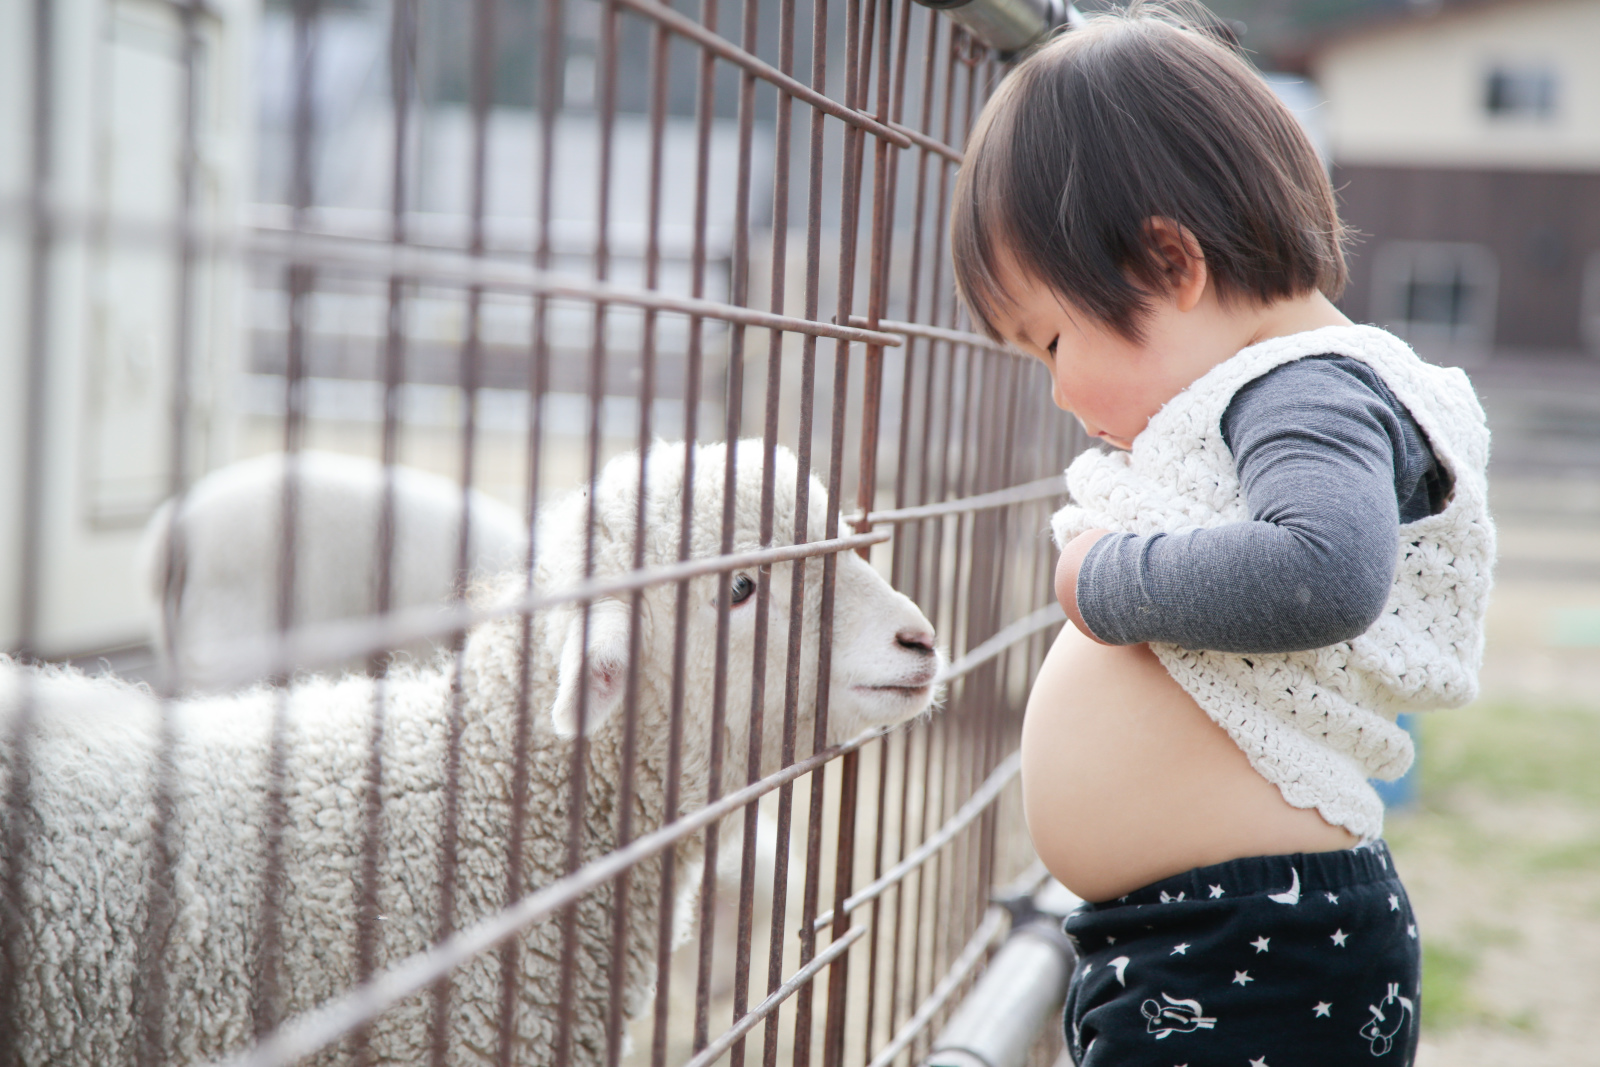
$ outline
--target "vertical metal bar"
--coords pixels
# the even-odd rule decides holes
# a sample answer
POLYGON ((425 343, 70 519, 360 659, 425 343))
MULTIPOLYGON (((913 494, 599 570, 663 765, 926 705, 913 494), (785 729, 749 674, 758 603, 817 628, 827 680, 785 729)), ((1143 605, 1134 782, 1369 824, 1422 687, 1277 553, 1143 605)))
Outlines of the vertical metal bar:
MULTIPOLYGON (((610 242, 611 176, 613 161, 613 131, 617 102, 617 48, 618 14, 614 0, 605 0, 601 9, 600 54, 596 75, 599 85, 598 112, 598 177, 594 275, 597 281, 606 281, 610 272, 610 242)), ((594 573, 597 487, 600 470, 602 416, 606 382, 608 304, 597 303, 594 309, 589 374, 588 486, 583 576, 590 577, 594 573)), ((581 864, 587 789, 589 687, 585 681, 578 686, 576 729, 570 761, 566 870, 570 873, 581 864)), ((576 989, 578 900, 561 911, 560 977, 555 1056, 556 1067, 567 1067, 572 1058, 572 1017, 576 989)), ((589 666, 592 603, 584 601, 579 679, 587 679, 589 666)))
MULTIPOLYGON (((444 943, 456 928, 456 883, 459 861, 461 739, 466 725, 462 681, 465 670, 466 630, 453 634, 454 669, 452 673, 444 762, 444 791, 435 943, 444 943)), ((491 104, 496 63, 495 32, 496 0, 474 0, 472 15, 471 142, 469 224, 469 255, 476 258, 485 254, 484 225, 487 166, 488 111, 491 104)), ((479 370, 481 359, 481 288, 471 287, 467 294, 467 333, 460 364, 463 418, 461 431, 460 504, 454 597, 463 600, 470 560, 471 488, 474 477, 479 370)), ((449 1061, 452 978, 445 974, 431 988, 430 1063, 442 1067, 449 1061)))
POLYGON ((37 651, 43 556, 47 405, 53 258, 55 234, 54 170, 55 44, 54 5, 48 0, 33 0, 33 112, 31 122, 29 279, 23 457, 24 465, 18 581, 19 585, 17 653, 24 658, 32 658, 37 651))
MULTIPOLYGON (((859 223, 861 166, 864 146, 861 131, 852 125, 845 130, 843 186, 841 200, 841 246, 836 313, 843 322, 852 313, 859 223)), ((840 760, 840 803, 835 856, 833 941, 842 938, 852 924, 852 915, 842 906, 853 884, 856 803, 859 780, 860 750, 852 750, 840 760)), ((850 350, 848 342, 836 341, 825 537, 837 537, 843 485, 844 446, 848 405, 850 350)), ((823 563, 816 720, 813 751, 826 745, 837 556, 827 555, 823 563)), ((823 1067, 838 1067, 841 1058, 848 990, 849 956, 837 959, 829 969, 828 1005, 824 1021, 823 1067)), ((846 0, 846 66, 847 106, 860 109, 861 0, 846 0)), ((808 838, 808 855, 820 856, 825 776, 814 775, 811 790, 811 828, 808 838)), ((815 911, 803 915, 804 930, 812 929, 815 911)), ((815 952, 815 936, 811 935, 809 949, 815 952)), ((808 875, 819 865, 808 862, 808 875)), ((799 1067, 809 1064, 797 1056, 799 1067)))
MULTIPOLYGON (((652 25, 651 154, 649 180, 651 203, 646 267, 648 287, 656 287, 660 256, 661 192, 664 181, 664 131, 669 85, 670 40, 666 29, 658 23, 652 25)), ((657 927, 657 979, 651 1051, 651 1067, 664 1067, 667 1048, 671 976, 672 929, 676 876, 675 863, 676 849, 661 854, 657 927)), ((682 678, 685 650, 683 632, 687 609, 686 590, 681 584, 675 592, 675 616, 673 700, 669 724, 668 770, 663 818, 670 820, 678 815, 682 720, 682 678)), ((656 338, 656 313, 647 311, 645 321, 646 353, 653 358, 656 338)), ((686 427, 693 425, 695 398, 686 396, 686 427)))
MULTIPOLYGON (((739 139, 739 173, 736 200, 735 242, 731 302, 742 306, 749 301, 751 161, 756 85, 754 76, 746 71, 741 78, 738 105, 739 139)), ((737 1020, 748 1010, 751 954, 754 920, 755 865, 759 808, 754 802, 744 809, 736 927, 732 1019, 737 1020)), ((770 585, 770 567, 758 574, 758 599, 752 654, 745 778, 747 784, 759 778, 764 731, 765 671, 770 585)), ((726 436, 728 455, 725 477, 723 553, 732 551, 731 527, 734 480, 733 450, 739 436, 742 411, 743 326, 735 326, 731 336, 726 436)), ((758 45, 759 0, 745 0, 741 20, 742 47, 753 55, 758 45)), ((767 494, 769 483, 764 449, 761 521, 763 546, 771 537, 773 501, 767 494)), ((730 1051, 730 1067, 743 1067, 746 1042, 741 1038, 730 1051)), ((719 653, 725 637, 726 598, 719 596, 719 653)), ((776 381, 768 377, 768 403, 774 399, 776 381)))
MULTIPOLYGON (((659 283, 665 113, 668 81, 668 38, 664 28, 655 24, 652 35, 647 229, 644 268, 644 287, 654 290, 659 283)), ((644 567, 648 484, 648 451, 652 441, 652 421, 656 384, 657 312, 647 309, 644 314, 640 360, 637 508, 635 515, 633 566, 636 570, 644 567)), ((626 954, 632 869, 620 873, 613 883, 612 949, 610 958, 611 986, 607 1019, 607 1067, 616 1067, 623 1052, 626 954)), ((637 760, 639 681, 637 669, 630 669, 625 692, 617 845, 623 847, 633 839, 634 777, 637 760)), ((663 896, 658 919, 658 991, 663 997, 671 991, 666 957, 670 954, 671 901, 663 896)), ((630 599, 629 632, 629 662, 636 665, 641 659, 643 590, 634 591, 630 599)), ((658 1009, 657 1020, 664 1024, 667 1015, 658 1009)))
MULTIPOLYGON (((172 531, 167 547, 166 573, 176 573, 183 549, 182 499, 188 478, 189 383, 192 352, 193 299, 192 280, 196 251, 193 214, 196 187, 198 86, 196 71, 199 41, 193 0, 178 8, 183 72, 179 120, 181 125, 178 181, 176 266, 173 335, 172 389, 170 399, 169 492, 174 497, 172 531)), ((159 702, 158 749, 153 772, 154 820, 146 888, 146 923, 139 944, 139 976, 135 1004, 139 1026, 136 1061, 152 1065, 163 1060, 168 994, 166 955, 174 919, 176 844, 173 838, 176 786, 173 756, 177 741, 173 725, 169 690, 159 702)), ((175 605, 168 609, 175 624, 178 617, 175 605)))
MULTIPOLYGON (((936 413, 935 398, 937 360, 943 346, 926 343, 924 358, 919 360, 914 339, 907 338, 906 371, 902 400, 907 412, 914 408, 921 413, 921 439, 917 454, 918 485, 914 496, 918 502, 926 502, 936 413), (919 363, 924 364, 922 402, 912 405, 914 375, 919 363)), ((898 942, 910 920, 909 996, 905 1014, 909 1017, 916 997, 921 946, 921 922, 924 875, 920 869, 914 876, 915 895, 904 882, 895 888, 895 930, 897 941, 891 963, 889 993, 891 1034, 900 1026, 900 988, 905 953, 898 942)), ((927 172, 930 161, 942 166, 926 149, 919 151, 915 184, 911 262, 906 316, 915 322, 920 309, 920 286, 926 257, 923 237, 927 216, 927 172)), ((915 553, 907 568, 913 576, 909 594, 929 608, 929 617, 937 622, 937 600, 940 578, 936 572, 929 576, 932 603, 922 594, 924 543, 941 536, 942 520, 903 532, 896 550, 915 553)), ((932 130, 939 37, 946 21, 924 11, 927 37, 923 58, 920 130, 932 130)), ((908 742, 903 748, 898 860, 910 849, 910 813, 916 749, 908 742)), ((903 443, 909 439, 910 419, 902 412, 901 460, 897 476, 897 507, 907 499, 909 449, 903 443)), ((931 726, 925 724, 918 732, 924 754, 932 748, 931 726)), ((920 795, 924 812, 928 794, 925 768, 920 795)), ((942 229, 941 220, 934 219, 935 230, 942 229)))
MULTIPOLYGON (((539 90, 539 172, 534 210, 535 231, 534 266, 541 270, 548 269, 551 258, 550 230, 553 207, 554 146, 557 115, 560 100, 564 30, 562 0, 546 0, 541 6, 543 17, 539 90)), ((530 698, 534 623, 530 612, 520 617, 520 643, 518 665, 518 703, 513 748, 511 826, 509 831, 505 906, 510 907, 526 890, 523 879, 526 816, 529 800, 532 717, 530 698)), ((524 563, 526 588, 532 589, 538 555, 538 511, 541 488, 544 396, 548 388, 549 349, 546 331, 548 303, 544 297, 534 297, 528 376, 529 416, 526 451, 526 507, 528 542, 524 563)), ((511 938, 500 949, 500 995, 497 1042, 497 1067, 511 1067, 517 1058, 516 1021, 521 939, 511 938)))
MULTIPOLYGON (((374 652, 368 659, 368 673, 373 676, 373 696, 363 808, 363 828, 356 935, 356 979, 359 984, 371 978, 378 964, 380 864, 383 841, 382 752, 386 722, 386 679, 390 658, 386 652, 374 652)), ((393 275, 388 279, 384 352, 384 396, 381 453, 384 480, 379 515, 374 615, 381 617, 391 611, 395 541, 395 465, 398 455, 400 403, 405 351, 405 280, 393 275)), ((407 159, 410 110, 417 49, 416 0, 392 0, 389 64, 392 121, 390 242, 397 246, 407 242, 407 159)), ((364 1025, 351 1034, 352 1061, 361 1067, 370 1063, 370 1025, 364 1025)))
MULTIPOLYGON (((805 318, 818 318, 820 297, 820 254, 825 126, 823 113, 813 108, 810 126, 806 247, 805 318)), ((794 540, 797 544, 808 536, 811 469, 814 427, 816 336, 806 333, 802 342, 800 414, 797 443, 797 471, 794 540)), ((782 760, 786 765, 794 760, 798 723, 799 674, 802 662, 801 612, 803 607, 806 564, 797 563, 792 567, 791 608, 782 760)), ((808 844, 801 919, 802 964, 815 954, 815 937, 811 925, 817 909, 817 852, 810 847, 811 833, 820 831, 814 817, 808 830, 808 844)), ((809 982, 796 993, 792 1067, 809 1067, 814 986, 809 982)), ((813 0, 811 47, 813 89, 826 90, 827 0, 813 0)), ((793 800, 793 788, 786 783, 779 791, 780 839, 787 840, 793 800)), ((763 1067, 774 1067, 777 1051, 774 1029, 769 1027, 763 1067)), ((824 777, 821 768, 811 773, 815 782, 824 777)))
MULTIPOLYGON (((273 680, 279 688, 269 745, 259 942, 252 993, 252 1021, 254 1036, 261 1037, 277 1025, 283 1005, 281 902, 285 885, 283 837, 288 815, 285 797, 288 697, 283 687, 288 678, 281 676, 273 680)), ((293 624, 298 500, 297 454, 300 449, 304 422, 307 307, 313 277, 308 267, 291 266, 286 274, 289 293, 283 448, 286 458, 279 520, 278 585, 278 630, 281 641, 293 624)), ((320 15, 320 0, 293 0, 293 71, 294 83, 291 185, 292 226, 303 230, 313 198, 315 116, 315 24, 320 15)))
MULTIPOLYGON (((715 55, 702 49, 698 73, 697 104, 696 176, 691 264, 691 296, 704 297, 709 217, 710 140, 716 105, 715 55)), ((717 884, 716 875, 720 822, 706 826, 700 895, 697 974, 692 1048, 698 1053, 709 1041, 709 1007, 717 884)), ((726 705, 727 636, 730 574, 718 574, 717 619, 714 659, 712 722, 709 731, 707 804, 720 796, 723 756, 723 728, 726 705)), ((723 552, 731 551, 735 435, 731 431, 725 439, 722 532, 723 552)), ((694 316, 689 323, 690 363, 698 366, 703 359, 704 320, 694 316)), ((701 0, 701 24, 715 33, 719 15, 719 0, 701 0)), ((736 385, 735 376, 740 372, 730 363, 730 386, 736 385)), ((737 414, 729 410, 730 427, 736 427, 737 414)), ((748 176, 741 178, 741 188, 747 192, 748 176)))
MULTIPOLYGON (((971 435, 957 429, 956 402, 960 400, 960 426, 968 425, 973 393, 971 352, 960 345, 950 349, 946 363, 944 430, 941 440, 938 499, 965 494, 964 468, 971 435), (957 390, 955 372, 958 358, 964 357, 967 372, 963 387, 957 390), (957 469, 952 479, 949 443, 954 440, 959 446, 957 469)), ((957 681, 948 703, 949 712, 940 719, 937 732, 940 752, 937 763, 940 788, 931 794, 938 806, 933 825, 947 817, 954 804, 953 775, 950 763, 954 750, 959 748, 959 725, 966 689, 964 681, 957 681)), ((950 573, 954 576, 946 609, 947 631, 953 647, 970 647, 970 642, 959 631, 961 596, 965 575, 963 545, 966 518, 958 516, 953 523, 950 573)), ((963 69, 959 57, 964 37, 958 29, 950 27, 943 116, 944 136, 948 138, 954 125, 956 76, 963 69)), ((943 311, 945 293, 941 281, 944 258, 944 231, 942 225, 936 231, 932 294, 934 322, 955 323, 955 308, 943 311)), ((942 923, 933 926, 928 947, 928 991, 932 989, 942 966, 950 958, 952 932, 942 923)), ((948 908, 947 876, 955 869, 947 853, 941 853, 934 863, 930 881, 931 899, 948 908)), ((944 218, 949 187, 950 168, 941 162, 936 218, 944 218)), ((934 575, 944 575, 944 540, 941 535, 934 550, 934 575)), ((932 828, 925 820, 924 836, 932 828)))
MULTIPOLYGON (((21 498, 16 655, 25 662, 36 655, 44 518, 43 507, 50 334, 52 247, 54 240, 53 198, 55 69, 54 10, 51 0, 35 0, 32 9, 32 53, 29 201, 29 260, 23 450, 24 478, 21 498)), ((5 798, 3 897, 0 901, 0 1066, 20 1067, 25 1017, 20 989, 25 964, 27 829, 32 766, 31 747, 35 710, 31 681, 24 675, 7 740, 12 757, 5 798)))
MULTIPOLYGON (((891 160, 899 155, 884 139, 874 138, 874 170, 867 319, 874 329, 886 308, 894 203, 891 160)), ((881 415, 883 376, 883 346, 868 345, 865 352, 861 440, 858 479, 858 506, 864 514, 872 509, 876 493, 879 426, 881 415)), ((864 29, 869 55, 875 9, 881 12, 882 25, 879 40, 876 117, 882 120, 890 119, 892 10, 893 0, 868 0, 868 12, 864 29)), ((864 62, 857 102, 864 101, 868 80, 865 72, 872 64, 864 62)), ((870 549, 862 549, 863 558, 870 558, 870 549)), ((857 525, 858 533, 866 529, 865 525, 857 525)))
MULTIPOLYGON (((894 208, 893 165, 898 156, 883 139, 875 139, 869 280, 868 319, 874 328, 885 310, 894 208)), ((868 345, 865 358, 857 503, 864 514, 871 510, 876 497, 878 442, 882 402, 883 348, 868 345)), ((870 0, 863 30, 867 61, 862 64, 857 103, 863 103, 868 88, 874 15, 882 17, 878 39, 876 116, 881 120, 891 118, 893 0, 870 0)), ((870 1059, 875 1004, 881 899, 875 898, 871 907, 872 934, 868 952, 864 1026, 866 1053, 870 1059)), ((882 870, 889 745, 880 741, 873 846, 875 876, 882 870)), ((843 997, 848 977, 847 962, 841 961, 829 976, 839 984, 841 1001, 829 1064, 836 1065, 842 1061, 845 1024, 843 997)), ((836 910, 850 890, 849 883, 836 883, 836 910)), ((830 991, 830 1013, 833 1013, 833 995, 830 991)), ((870 550, 861 551, 864 558, 870 557, 870 550)), ((842 926, 833 935, 842 936, 842 926)))
MULTIPOLYGON (((786 300, 793 99, 778 92, 775 119, 775 150, 769 308, 782 313, 786 300)), ((789 867, 792 785, 780 786, 768 945, 767 993, 771 995, 783 982, 783 953, 789 867)), ((784 336, 777 331, 769 331, 763 439, 763 470, 760 537, 763 547, 773 541, 776 470, 775 450, 778 437, 784 336)), ((781 729, 782 763, 793 761, 798 650, 792 602, 788 668, 786 675, 784 720, 781 729)), ((795 0, 780 0, 779 17, 778 68, 785 74, 793 74, 795 38, 795 0)), ((757 649, 764 648, 770 608, 772 576, 770 568, 762 568, 758 577, 757 649)), ((781 1021, 776 1012, 763 1024, 763 1067, 775 1065, 781 1021)), ((765 657, 758 653, 753 688, 764 686, 765 657)), ((731 1053, 730 1067, 743 1067, 744 1049, 742 1040, 731 1053)), ((794 586, 798 589, 805 564, 794 564, 794 586)), ((754 816, 746 816, 747 849, 753 832, 754 816)), ((810 431, 808 414, 799 440, 804 443, 810 431)), ((797 528, 805 511, 797 504, 797 528)), ((801 395, 803 409, 808 407, 809 394, 801 395)))

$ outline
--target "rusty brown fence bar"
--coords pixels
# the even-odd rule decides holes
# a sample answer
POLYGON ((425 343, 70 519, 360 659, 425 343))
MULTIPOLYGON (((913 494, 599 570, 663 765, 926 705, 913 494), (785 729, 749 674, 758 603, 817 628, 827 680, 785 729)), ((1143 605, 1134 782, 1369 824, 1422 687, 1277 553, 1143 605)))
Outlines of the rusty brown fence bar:
MULTIPOLYGON (((998 766, 953 816, 915 850, 881 876, 846 899, 838 909, 845 913, 876 899, 935 854, 959 832, 986 811, 999 796, 1002 790, 1014 780, 1020 771, 1020 758, 1014 753, 998 766)), ((830 912, 817 917, 814 925, 820 931, 836 917, 830 912)))
MULTIPOLYGON (((158 693, 150 810, 134 875, 143 899, 129 1064, 174 1063, 187 1001, 173 945, 184 855, 179 754, 188 687, 183 581, 205 581, 184 533, 163 542, 166 629, 111 646, 70 620, 113 618, 136 588, 90 605, 62 578, 86 550, 125 560, 164 497, 175 515, 237 459, 286 453, 260 560, 270 625, 216 645, 212 687, 270 686, 255 860, 239 877, 250 905, 246 1016, 213 1061, 235 1067, 381 1060, 393 1021, 414 1020, 424 1036, 413 1058, 452 1063, 466 1018, 482 1020, 480 1054, 506 1067, 913 1067, 1007 927, 993 889, 1040 875, 1021 821, 1017 746, 1028 684, 1065 617, 1052 598, 1048 518, 1084 436, 1051 407, 1048 384, 1022 354, 975 331, 954 299, 945 222, 968 131, 1006 67, 958 24, 909 0, 387 0, 367 6, 296 0, 251 13, 243 0, 179 2, 140 31, 170 37, 178 85, 151 123, 173 146, 158 162, 109 156, 138 137, 101 138, 85 164, 53 147, 111 127, 97 108, 138 65, 113 62, 112 0, 84 0, 88 18, 38 0, 28 18, 35 60, 25 110, 35 152, 26 184, 0 188, 0 282, 26 287, 25 320, 0 346, 29 390, 17 483, 16 617, 0 646, 41 659, 93 661, 158 693), (348 859, 349 937, 317 948, 350 964, 337 989, 295 1001, 294 796, 301 679, 345 670, 364 675, 348 859), (138 456, 99 409, 83 409, 81 442, 47 421, 57 380, 92 380, 109 358, 70 323, 135 321, 138 301, 159 305, 147 359, 164 407, 138 427, 160 439, 146 492, 55 471, 138 456), (419 671, 441 684, 434 867, 412 904, 425 933, 406 955, 388 950, 398 688, 419 671), (917 683, 875 687, 940 694, 937 709, 900 721, 854 719, 851 589, 884 579, 916 606, 882 648, 920 663, 917 683), (367 582, 355 611, 318 615, 318 559, 342 524, 316 521, 319 454, 366 457, 377 477, 371 541, 342 564, 367 582), (509 633, 502 840, 476 841, 473 784, 470 634, 509 633), (448 578, 436 598, 412 598, 417 539, 407 484, 426 471, 449 488, 429 557, 448 578), (551 620, 572 617, 559 664, 610 675, 616 703, 576 682, 569 748, 553 750, 551 620), (518 538, 491 576, 475 562, 505 513, 518 538), (151 209, 117 175, 171 173, 151 209), (638 507, 608 512, 600 490, 622 469, 638 507), (742 440, 709 468, 695 448, 742 440), (261 56, 256 98, 237 70, 261 56), (577 514, 578 541, 546 519, 577 514), (99 93, 61 93, 73 78, 92 79, 99 93), (502 859, 487 888, 464 880, 502 859), (534 777, 559 758, 559 783, 534 777)), ((49 704, 48 675, 29 676, 8 723, 0 879, 0 1067, 18 1062, 29 1014, 31 748, 49 704)), ((1060 1035, 1043 1035, 1030 1063, 1053 1059, 1060 1035)))

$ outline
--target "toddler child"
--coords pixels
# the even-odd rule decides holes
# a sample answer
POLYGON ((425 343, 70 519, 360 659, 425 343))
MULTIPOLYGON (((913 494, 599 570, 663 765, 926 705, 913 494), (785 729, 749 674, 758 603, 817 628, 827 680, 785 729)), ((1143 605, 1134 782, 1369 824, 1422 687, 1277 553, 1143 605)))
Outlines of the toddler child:
POLYGON ((1421 971, 1415 917, 1381 838, 1383 807, 1367 779, 1402 775, 1414 754, 1398 713, 1467 703, 1475 694, 1495 538, 1486 506, 1487 427, 1465 375, 1425 364, 1394 335, 1350 322, 1331 302, 1344 285, 1343 233, 1327 175, 1294 118, 1231 46, 1167 11, 1136 8, 1099 17, 1040 48, 998 86, 970 140, 953 207, 952 244, 961 296, 985 331, 1040 359, 1052 374, 1055 402, 1113 450, 1085 452, 1066 472, 1072 502, 1052 522, 1061 553, 1055 588, 1070 618, 1035 679, 1022 736, 1023 790, 1029 829, 1042 860, 1088 903, 1066 923, 1081 955, 1066 1007, 1069 1047, 1082 1067, 1296 1067, 1413 1062, 1421 971))

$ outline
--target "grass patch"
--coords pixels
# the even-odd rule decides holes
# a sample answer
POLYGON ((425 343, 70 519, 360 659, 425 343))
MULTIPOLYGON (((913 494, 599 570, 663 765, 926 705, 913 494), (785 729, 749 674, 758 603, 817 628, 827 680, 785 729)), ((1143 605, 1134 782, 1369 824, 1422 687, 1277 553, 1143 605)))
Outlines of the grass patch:
POLYGON ((1533 707, 1519 703, 1483 702, 1463 709, 1430 713, 1421 717, 1422 791, 1425 798, 1463 785, 1502 798, 1558 796, 1590 804, 1600 804, 1600 721, 1600 712, 1570 707, 1533 707))
MULTIPOLYGON (((1478 1000, 1471 991, 1472 980, 1480 964, 1480 954, 1475 947, 1465 947, 1435 940, 1425 940, 1422 949, 1423 974, 1421 1018, 1424 1032, 1438 1034, 1463 1026, 1471 1025, 1530 1032, 1537 1030, 1539 1021, 1533 1012, 1524 1010, 1508 1015, 1493 1011, 1478 1000)), ((1503 937, 1517 938, 1514 931, 1486 931, 1503 937)))
POLYGON ((1477 969, 1479 960, 1476 953, 1426 938, 1422 948, 1423 975, 1422 982, 1422 1020, 1424 1031, 1442 1032, 1480 1019, 1484 1011, 1470 992, 1470 980, 1477 969))

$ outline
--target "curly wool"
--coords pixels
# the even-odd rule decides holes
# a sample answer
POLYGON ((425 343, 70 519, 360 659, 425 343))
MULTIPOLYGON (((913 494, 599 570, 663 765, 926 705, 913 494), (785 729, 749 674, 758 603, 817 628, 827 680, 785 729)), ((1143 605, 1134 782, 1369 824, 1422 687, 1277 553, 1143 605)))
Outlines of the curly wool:
POLYGON ((1144 535, 1248 521, 1250 517, 1220 422, 1236 391, 1281 364, 1312 355, 1338 353, 1370 364, 1419 424, 1453 483, 1452 495, 1441 513, 1402 526, 1394 581, 1383 614, 1353 641, 1292 653, 1244 654, 1194 650, 1157 642, 1150 646, 1169 673, 1248 755, 1251 765, 1295 807, 1316 809, 1326 820, 1368 840, 1381 834, 1384 806, 1367 779, 1402 776, 1415 758, 1410 736, 1395 723, 1399 713, 1468 704, 1476 695, 1495 548, 1495 530, 1487 508, 1488 431, 1482 409, 1464 372, 1424 364, 1399 338, 1372 326, 1338 326, 1272 339, 1243 350, 1199 378, 1155 415, 1127 452, 1085 452, 1065 472, 1073 502, 1051 519, 1058 546, 1087 530, 1101 528, 1144 535))
MULTIPOLYGON (((634 839, 744 782, 755 706, 761 712, 760 773, 781 765, 786 711, 801 739, 811 739, 818 714, 823 558, 773 565, 761 705, 753 705, 754 611, 730 611, 723 718, 715 717, 719 578, 710 574, 675 583, 640 590, 638 650, 630 654, 628 601, 597 599, 588 620, 572 604, 532 615, 529 628, 513 613, 474 626, 459 657, 393 667, 383 679, 310 677, 290 687, 165 702, 125 682, 0 659, 0 796, 22 779, 21 917, 16 943, 17 1062, 28 1067, 93 1067, 138 1063, 149 1023, 157 1062, 201 1063, 238 1051, 257 1032, 339 996, 357 983, 372 745, 381 753, 372 964, 381 971, 431 946, 444 925, 445 793, 452 748, 458 777, 450 928, 467 929, 508 905, 517 738, 526 709, 528 761, 519 893, 549 885, 567 872, 573 760, 585 759, 581 864, 614 850, 626 810, 634 839), (261 907, 271 809, 281 829, 276 981, 266 981, 267 940, 261 907), (163 748, 172 881, 165 923, 149 910, 163 748), (625 780, 626 714, 620 680, 630 663, 637 678, 635 760, 625 780), (798 678, 787 688, 793 568, 805 569, 798 605, 798 678), (723 737, 722 781, 713 783, 712 729, 723 737), (281 794, 273 798, 275 728, 282 735, 281 794), (685 633, 682 675, 675 686, 677 627, 685 633), (151 981, 146 945, 158 953, 161 986, 151 981), (678 782, 678 811, 667 804, 669 774, 678 782)), ((695 834, 632 867, 622 899, 609 881, 574 904, 573 975, 565 1020, 575 1067, 606 1063, 614 992, 625 1020, 645 1009, 654 985, 663 924, 683 915, 700 880, 705 837, 695 834), (663 865, 672 863, 676 880, 667 896, 663 865)), ((933 633, 923 614, 856 555, 834 561, 834 668, 827 677, 829 743, 919 715, 932 694, 904 695, 937 671, 934 650, 908 651, 900 636, 933 633)), ((609 462, 594 489, 550 505, 541 519, 535 590, 563 590, 582 578, 586 555, 596 577, 617 577, 634 569, 640 458, 628 453, 609 462)), ((646 569, 676 563, 687 491, 692 557, 714 556, 721 548, 725 447, 660 443, 649 451, 643 558, 646 569)), ((511 1061, 537 1067, 555 1062, 560 1022, 563 929, 559 914, 536 922, 514 938, 511 1061)), ((441 1035, 448 1064, 497 1064, 504 974, 498 949, 453 969, 441 1035)), ((425 1064, 434 1054, 434 1000, 415 996, 391 1006, 370 1026, 372 1063, 425 1064)), ((823 534, 828 498, 819 481, 798 482, 795 457, 781 448, 772 459, 775 543, 788 544, 800 516, 811 540, 823 534)), ((761 441, 737 444, 733 550, 761 546, 761 441)), ((501 605, 525 593, 528 580, 516 571, 493 582, 484 598, 501 605)), ((348 1041, 310 1057, 317 1065, 349 1062, 348 1041)))

